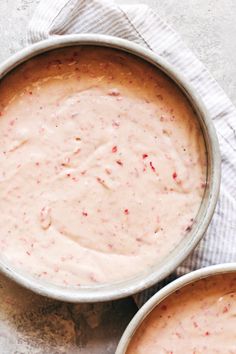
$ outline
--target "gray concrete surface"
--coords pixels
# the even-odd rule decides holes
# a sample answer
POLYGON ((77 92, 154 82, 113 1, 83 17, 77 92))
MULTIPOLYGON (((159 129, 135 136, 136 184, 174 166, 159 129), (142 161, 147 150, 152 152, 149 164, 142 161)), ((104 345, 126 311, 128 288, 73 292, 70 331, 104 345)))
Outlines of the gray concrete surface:
POLYGON ((135 312, 136 308, 130 299, 102 304, 68 304, 45 298, 36 295, 18 286, 2 276, 0 276, 0 354, 114 354, 117 343, 125 328, 135 312))
MULTIPOLYGON (((23 289, 1 276, 0 277, 0 354, 59 354, 63 353, 70 354, 76 353, 87 354, 113 354, 118 340, 124 328, 137 309, 130 299, 114 303, 87 305, 71 305, 43 298, 23 289)), ((236 1, 232 0, 142 0, 142 2, 150 5, 178 31, 186 42, 209 69, 231 98, 236 103, 236 1)), ((0 0, 0 61, 6 59, 9 55, 22 47, 24 42, 27 24, 39 0, 0 0)), ((127 4, 135 4, 138 0, 116 0, 120 3, 127 4)))

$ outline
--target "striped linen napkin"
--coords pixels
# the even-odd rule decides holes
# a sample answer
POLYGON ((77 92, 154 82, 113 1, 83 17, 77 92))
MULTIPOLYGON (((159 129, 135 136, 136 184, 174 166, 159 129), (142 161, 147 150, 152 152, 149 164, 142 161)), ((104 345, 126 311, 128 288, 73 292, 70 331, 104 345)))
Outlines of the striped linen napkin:
POLYGON ((205 236, 191 255, 177 268, 176 272, 159 284, 135 296, 136 304, 140 306, 163 285, 175 278, 198 268, 214 264, 226 262, 236 262, 236 149, 236 110, 226 95, 203 65, 187 47, 176 32, 148 7, 144 5, 128 5, 120 6, 111 0, 41 0, 29 25, 28 34, 28 43, 36 42, 54 36, 77 33, 93 33, 106 34, 121 37, 139 44, 157 53, 179 70, 196 90, 201 97, 213 120, 218 134, 222 158, 222 177, 220 197, 213 219, 205 236))

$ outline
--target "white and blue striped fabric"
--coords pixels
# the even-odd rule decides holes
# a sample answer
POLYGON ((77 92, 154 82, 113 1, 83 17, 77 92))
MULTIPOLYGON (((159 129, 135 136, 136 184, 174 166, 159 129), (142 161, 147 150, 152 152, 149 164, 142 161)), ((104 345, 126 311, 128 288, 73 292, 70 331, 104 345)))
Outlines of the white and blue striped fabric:
POLYGON ((124 38, 135 42, 156 52, 179 70, 196 89, 204 102, 215 124, 220 144, 222 159, 222 177, 220 197, 214 216, 206 235, 195 250, 174 273, 162 283, 135 296, 136 303, 140 306, 159 288, 174 278, 193 270, 213 264, 228 262, 236 262, 236 110, 226 95, 203 65, 187 47, 176 32, 148 7, 144 5, 130 5, 120 6, 111 0, 41 0, 30 23, 28 31, 28 42, 33 43, 54 36, 76 33, 94 33, 107 34, 124 38))

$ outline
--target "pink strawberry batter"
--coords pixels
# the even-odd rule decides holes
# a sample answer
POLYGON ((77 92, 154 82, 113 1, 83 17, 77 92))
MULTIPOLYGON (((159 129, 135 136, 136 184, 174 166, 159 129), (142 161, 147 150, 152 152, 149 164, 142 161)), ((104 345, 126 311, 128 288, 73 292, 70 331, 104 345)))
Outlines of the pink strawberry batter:
POLYGON ((158 305, 145 320, 136 333, 127 351, 127 354, 232 354, 236 354, 236 273, 215 276, 199 281, 187 286, 171 295, 158 305))
POLYGON ((0 173, 0 234, 1 256, 23 271, 57 284, 77 286, 123 280, 144 271, 166 257, 185 236, 190 231, 201 202, 204 191, 206 175, 206 156, 204 140, 192 109, 180 91, 171 81, 155 68, 132 56, 115 50, 92 47, 73 47, 44 54, 27 62, 8 75, 0 84, 0 152, 1 156, 0 173))

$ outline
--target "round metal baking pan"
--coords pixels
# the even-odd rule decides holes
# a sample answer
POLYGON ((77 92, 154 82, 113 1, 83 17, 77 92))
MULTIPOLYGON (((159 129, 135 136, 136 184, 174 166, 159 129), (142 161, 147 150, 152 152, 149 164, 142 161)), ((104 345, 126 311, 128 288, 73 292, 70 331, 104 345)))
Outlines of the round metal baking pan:
POLYGON ((132 340, 137 330, 145 319, 155 308, 159 304, 169 296, 175 292, 175 291, 180 289, 191 283, 195 282, 201 279, 220 274, 232 273, 236 273, 236 263, 229 264, 221 264, 200 269, 183 276, 172 282, 159 291, 147 301, 145 305, 141 308, 133 318, 127 327, 119 343, 115 354, 126 354, 128 347, 132 340))
POLYGON ((113 283, 90 286, 82 286, 77 288, 56 286, 26 274, 21 273, 18 269, 14 269, 11 264, 6 263, 2 258, 0 261, 0 271, 10 278, 25 287, 33 291, 42 295, 61 300, 72 302, 94 302, 118 299, 138 292, 151 286, 167 276, 191 253, 203 236, 210 222, 217 202, 220 183, 220 155, 218 142, 214 127, 210 117, 197 93, 193 88, 179 72, 165 60, 151 51, 129 41, 114 37, 102 35, 82 34, 84 35, 70 35, 49 39, 30 46, 17 53, 12 56, 0 66, 0 79, 12 70, 24 62, 42 53, 59 48, 71 46, 84 46, 91 45, 114 48, 129 53, 142 59, 152 64, 162 71, 178 85, 190 103, 198 118, 201 127, 205 142, 207 154, 207 185, 200 209, 196 218, 196 221, 192 229, 174 250, 162 261, 151 268, 136 276, 127 280, 113 283))

